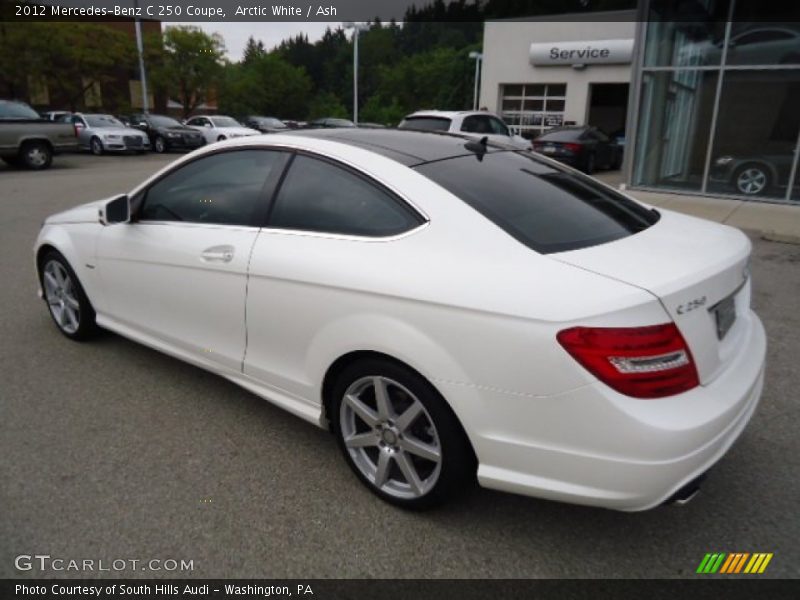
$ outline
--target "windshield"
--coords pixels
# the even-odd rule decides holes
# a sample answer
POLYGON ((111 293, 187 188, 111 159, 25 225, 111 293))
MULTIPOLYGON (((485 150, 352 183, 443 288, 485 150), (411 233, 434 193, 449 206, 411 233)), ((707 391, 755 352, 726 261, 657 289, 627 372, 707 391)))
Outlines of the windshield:
POLYGON ((406 117, 398 126, 399 129, 410 129, 432 131, 448 131, 451 123, 451 119, 442 117, 406 117))
POLYGON ((217 117, 209 118, 215 127, 242 127, 237 121, 230 117, 223 116, 221 117, 217 117))
POLYGON ((181 124, 176 120, 172 118, 160 115, 150 115, 149 119, 153 126, 160 127, 181 127, 181 124))
POLYGON ((463 156, 420 165, 414 168, 455 195, 526 246, 543 254, 573 250, 605 243, 626 237, 650 227, 660 217, 657 213, 599 184, 590 178, 544 162, 527 152, 497 152, 488 154, 463 156))
POLYGON ((32 119, 41 120, 41 116, 26 104, 16 102, 0 101, 0 118, 9 119, 32 119))
POLYGON ((85 119, 90 127, 105 128, 103 127, 120 128, 125 127, 124 124, 114 117, 110 115, 85 115, 85 119))

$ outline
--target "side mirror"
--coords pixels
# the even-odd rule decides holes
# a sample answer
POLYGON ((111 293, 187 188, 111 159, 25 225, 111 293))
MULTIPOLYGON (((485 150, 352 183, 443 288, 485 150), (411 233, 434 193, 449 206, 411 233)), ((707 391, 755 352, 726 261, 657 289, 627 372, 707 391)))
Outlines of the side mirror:
POLYGON ((120 195, 107 202, 99 209, 98 218, 99 222, 105 226, 120 223, 126 223, 130 221, 130 209, 129 200, 127 195, 120 195))

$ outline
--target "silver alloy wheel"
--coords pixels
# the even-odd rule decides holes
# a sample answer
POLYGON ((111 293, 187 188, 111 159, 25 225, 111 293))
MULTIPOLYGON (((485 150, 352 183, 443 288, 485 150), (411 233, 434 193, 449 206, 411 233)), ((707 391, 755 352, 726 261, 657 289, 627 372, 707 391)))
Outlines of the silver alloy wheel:
POLYGON ((26 153, 27 162, 34 167, 41 167, 47 164, 48 157, 46 152, 38 145, 33 145, 26 153))
POLYGON ((164 139, 160 137, 156 137, 154 144, 154 145, 156 152, 161 153, 165 151, 166 147, 164 139))
POLYGON ((44 266, 43 279, 45 297, 52 315, 57 324, 65 333, 73 334, 78 330, 80 323, 80 307, 75 286, 69 274, 62 264, 56 260, 51 260, 44 266))
POLYGON ((765 189, 767 182, 767 175, 762 169, 755 167, 749 167, 741 171, 738 175, 736 181, 737 189, 742 193, 749 195, 753 195, 758 194, 765 189))
POLYGON ((360 472, 377 488, 388 495, 402 499, 412 499, 424 496, 435 486, 441 472, 442 456, 438 433, 431 417, 420 400, 403 385, 387 377, 372 376, 359 379, 349 386, 341 403, 339 419, 342 439, 350 456, 360 472))
POLYGON ((93 154, 97 155, 101 155, 103 152, 103 148, 102 144, 98 138, 93 138, 91 142, 91 149, 93 154))

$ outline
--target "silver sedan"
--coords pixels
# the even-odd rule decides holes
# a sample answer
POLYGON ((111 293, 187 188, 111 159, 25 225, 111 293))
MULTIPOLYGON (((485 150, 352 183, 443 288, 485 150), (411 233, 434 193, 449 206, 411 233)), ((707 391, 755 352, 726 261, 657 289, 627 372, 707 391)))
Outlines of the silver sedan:
POLYGON ((142 153, 150 149, 150 141, 146 134, 136 129, 127 127, 114 116, 106 114, 89 114, 77 113, 67 118, 75 127, 80 147, 89 150, 96 155, 100 155, 106 152, 114 151, 118 152, 131 151, 142 153))

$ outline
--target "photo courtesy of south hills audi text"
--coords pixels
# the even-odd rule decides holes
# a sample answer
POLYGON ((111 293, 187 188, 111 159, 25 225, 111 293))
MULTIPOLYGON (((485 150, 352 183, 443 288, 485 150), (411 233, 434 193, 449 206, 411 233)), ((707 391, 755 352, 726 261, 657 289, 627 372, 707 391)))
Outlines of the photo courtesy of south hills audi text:
POLYGON ((118 583, 84 584, 56 583, 49 582, 45 584, 33 584, 15 583, 13 590, 16 598, 42 597, 53 598, 103 598, 154 597, 187 598, 238 597, 265 598, 273 597, 282 598, 315 598, 312 584, 305 583, 286 585, 265 585, 248 583, 242 584, 220 582, 199 584, 151 583, 118 583))

